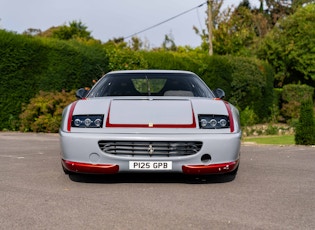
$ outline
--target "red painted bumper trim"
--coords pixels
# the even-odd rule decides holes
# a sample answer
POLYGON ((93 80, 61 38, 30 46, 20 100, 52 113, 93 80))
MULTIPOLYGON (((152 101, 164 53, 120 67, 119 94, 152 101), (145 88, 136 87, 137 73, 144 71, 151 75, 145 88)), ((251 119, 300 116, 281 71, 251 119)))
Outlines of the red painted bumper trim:
POLYGON ((119 167, 118 165, 108 164, 91 164, 87 163, 75 162, 69 161, 62 159, 62 163, 65 168, 70 171, 80 173, 102 174, 113 174, 118 173, 119 169, 119 167))
POLYGON ((186 165, 182 166, 183 173, 188 174, 215 174, 226 173, 231 172, 237 168, 239 162, 237 159, 237 161, 225 163, 208 165, 186 165))

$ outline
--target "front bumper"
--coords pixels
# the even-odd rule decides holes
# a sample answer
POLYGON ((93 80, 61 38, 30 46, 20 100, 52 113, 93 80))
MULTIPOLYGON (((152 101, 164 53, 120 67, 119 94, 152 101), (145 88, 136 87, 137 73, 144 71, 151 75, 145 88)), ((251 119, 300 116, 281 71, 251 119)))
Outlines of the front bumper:
POLYGON ((129 168, 129 161, 154 161, 158 162, 167 161, 172 161, 172 168, 165 171, 143 170, 137 170, 136 172, 172 172, 190 174, 207 174, 228 173, 234 171, 238 166, 240 158, 240 145, 241 133, 223 134, 132 134, 98 134, 76 133, 71 133, 60 131, 61 155, 63 167, 68 171, 80 173, 105 174, 112 174, 124 172, 134 172, 136 171, 129 168), (128 141, 135 140, 158 141, 169 140, 178 141, 201 141, 203 145, 200 151, 195 154, 187 156, 175 156, 169 157, 163 156, 117 156, 105 153, 99 148, 98 143, 101 140, 111 140, 128 141), (204 155, 210 155, 209 160, 205 161, 203 158, 204 155))
MULTIPOLYGON (((115 174, 119 172, 119 167, 118 165, 108 164, 93 164, 87 163, 73 162, 65 160, 62 159, 62 164, 65 169, 72 172, 84 173, 97 174, 115 174)), ((237 167, 239 163, 239 160, 238 160, 234 162, 229 162, 220 164, 208 165, 183 165, 182 168, 184 174, 211 174, 228 173, 234 171, 237 167)))

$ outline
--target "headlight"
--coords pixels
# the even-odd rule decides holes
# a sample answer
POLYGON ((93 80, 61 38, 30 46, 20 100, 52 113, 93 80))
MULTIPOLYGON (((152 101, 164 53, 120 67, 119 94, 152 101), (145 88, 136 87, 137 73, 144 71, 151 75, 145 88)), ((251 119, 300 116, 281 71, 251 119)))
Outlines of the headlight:
POLYGON ((230 124, 229 117, 225 115, 199 115, 198 117, 199 123, 199 127, 203 129, 214 129, 229 128, 230 126, 230 124))
POLYGON ((101 128, 103 124, 104 115, 73 115, 72 118, 71 127, 86 128, 101 128))

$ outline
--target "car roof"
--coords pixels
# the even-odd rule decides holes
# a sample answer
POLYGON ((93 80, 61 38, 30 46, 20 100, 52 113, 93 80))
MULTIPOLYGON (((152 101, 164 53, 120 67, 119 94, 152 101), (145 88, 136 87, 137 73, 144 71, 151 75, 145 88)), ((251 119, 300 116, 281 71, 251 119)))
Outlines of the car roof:
POLYGON ((131 73, 177 73, 188 74, 192 74, 196 75, 193 72, 181 70, 160 70, 150 69, 148 70, 121 70, 108 72, 107 74, 114 74, 131 73))

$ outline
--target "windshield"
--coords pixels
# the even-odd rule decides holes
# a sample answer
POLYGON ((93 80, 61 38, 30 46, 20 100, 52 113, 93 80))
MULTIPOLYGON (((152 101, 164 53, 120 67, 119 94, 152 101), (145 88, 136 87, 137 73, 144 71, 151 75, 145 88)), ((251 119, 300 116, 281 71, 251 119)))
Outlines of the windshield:
POLYGON ((174 96, 197 97, 205 97, 210 98, 214 97, 211 91, 199 77, 193 74, 187 73, 172 73, 132 72, 124 73, 120 72, 118 73, 109 73, 99 80, 89 93, 87 97, 96 97, 119 96, 174 96))

